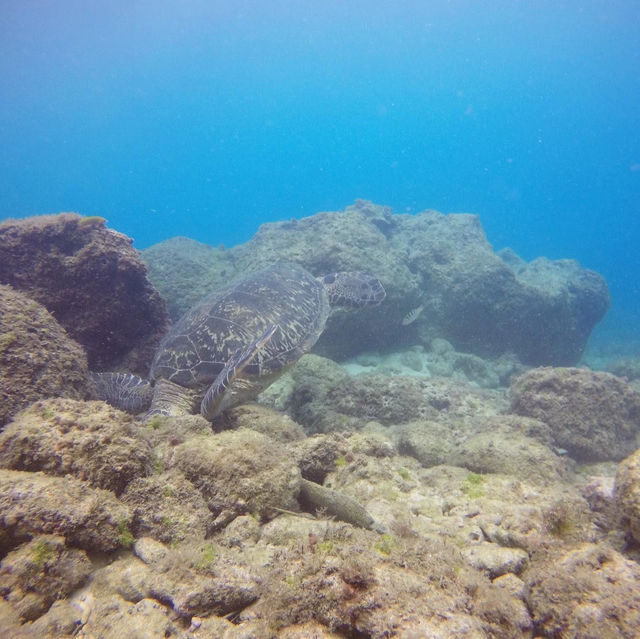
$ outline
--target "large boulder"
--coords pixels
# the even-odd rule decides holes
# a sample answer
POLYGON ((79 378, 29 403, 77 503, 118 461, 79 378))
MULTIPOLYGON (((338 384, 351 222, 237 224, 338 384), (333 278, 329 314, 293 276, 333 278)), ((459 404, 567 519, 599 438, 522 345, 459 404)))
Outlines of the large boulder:
POLYGON ((511 410, 517 414, 537 419, 550 426, 555 446, 566 449, 573 458, 580 461, 618 461, 630 454, 640 445, 640 393, 622 379, 607 373, 574 368, 539 368, 527 372, 514 380, 510 388, 511 410))
POLYGON ((0 281, 22 291, 45 306, 72 337, 86 349, 90 368, 95 370, 124 366, 146 374, 155 347, 166 330, 168 318, 164 302, 147 278, 145 267, 129 238, 106 227, 102 218, 84 217, 74 213, 63 213, 16 220, 8 220, 0 224, 0 281))
POLYGON ((130 544, 132 540, 129 530, 130 512, 110 491, 93 488, 83 481, 70 477, 54 477, 41 473, 0 469, 0 553, 37 535, 48 534, 63 536, 69 545, 88 550, 99 551, 111 551, 130 544))
POLYGON ((43 306, 8 286, 0 286, 0 429, 17 412, 38 399, 61 396, 78 399, 87 398, 91 392, 86 356, 83 350, 43 306))
POLYGON ((209 435, 194 437, 175 447, 172 453, 172 463, 200 492, 210 510, 217 515, 234 517, 239 514, 251 513, 264 520, 273 515, 273 507, 294 510, 300 486, 300 473, 294 459, 282 445, 259 432, 247 429, 221 432, 215 436, 209 435))
POLYGON ((132 479, 149 475, 152 470, 151 446, 143 434, 142 427, 132 416, 113 408, 102 402, 82 402, 66 399, 52 399, 38 402, 17 415, 0 435, 0 468, 29 471, 42 471, 50 475, 61 476, 73 476, 86 481, 94 487, 110 490, 119 495, 132 479))
POLYGON ((174 237, 148 248, 142 252, 142 257, 148 268, 149 278, 167 302, 167 307, 172 320, 176 320, 208 293, 225 286, 238 275, 238 271, 231 257, 231 252, 221 247, 214 247, 183 237, 174 237))
POLYGON ((526 365, 570 365, 578 362, 593 326, 604 316, 610 301, 605 279, 571 260, 550 261, 543 258, 527 263, 509 250, 496 254, 487 240, 477 216, 465 214, 444 215, 431 210, 415 215, 394 215, 389 208, 359 200, 342 212, 325 212, 301 219, 262 225, 249 242, 229 249, 204 250, 202 245, 183 239, 161 244, 143 252, 153 277, 177 315, 184 312, 195 299, 181 292, 188 289, 204 293, 239 275, 282 260, 299 263, 318 276, 338 270, 367 270, 381 279, 388 293, 384 305, 354 313, 334 312, 315 350, 319 353, 342 359, 366 349, 386 350, 391 342, 396 345, 427 344, 436 336, 449 340, 456 350, 492 358, 511 351, 526 365), (410 324, 403 320, 413 309, 421 309, 410 324), (204 280, 209 290, 202 290, 204 280))

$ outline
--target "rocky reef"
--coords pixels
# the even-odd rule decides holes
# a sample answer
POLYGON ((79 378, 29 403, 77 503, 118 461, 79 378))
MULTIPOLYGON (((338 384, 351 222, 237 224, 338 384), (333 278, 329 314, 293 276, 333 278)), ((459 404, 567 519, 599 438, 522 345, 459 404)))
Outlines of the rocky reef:
MULTIPOLYGON (((322 350, 304 356, 254 402, 238 406, 210 423, 198 415, 139 419, 88 397, 91 391, 85 355, 51 313, 20 291, 0 285, 0 361, 23 380, 17 385, 1 370, 5 426, 0 435, 0 637, 49 639, 71 637, 175 639, 456 637, 473 638, 637 637, 640 624, 640 393, 631 380, 578 368, 550 366, 526 370, 527 349, 541 337, 535 332, 516 339, 507 324, 478 341, 502 294, 529 301, 500 308, 518 322, 533 308, 549 313, 549 340, 561 339, 560 317, 585 329, 606 306, 606 289, 600 277, 564 262, 523 265, 512 254, 494 255, 473 216, 443 216, 429 211, 413 220, 363 202, 345 211, 264 227, 249 244, 224 251, 178 239, 148 250, 149 274, 176 313, 205 293, 248 269, 282 258, 303 263, 315 273, 352 268, 380 271, 392 299, 373 311, 335 316, 322 350), (476 338, 466 339, 473 318, 466 315, 452 328, 464 296, 478 318, 476 338), (318 353, 332 351, 336 335, 342 352, 355 355, 344 367, 318 353), (313 234, 319 235, 305 253, 291 238, 313 234), (460 236, 457 255, 445 240, 455 230, 460 236), (370 353, 384 344, 398 344, 394 353, 370 353), (540 278, 544 292, 524 280, 540 278), (422 304, 409 323, 401 320, 422 304)), ((572 362, 582 347, 582 336, 557 355, 572 362)), ((130 290, 116 287, 120 309, 131 303, 130 290)), ((128 353, 156 340, 155 326, 128 353)), ((75 217, 52 222, 68 224, 75 238, 80 221, 75 217)), ((102 230, 101 221, 84 223, 102 230)))
POLYGON ((415 215, 393 214, 389 208, 362 200, 342 211, 321 213, 299 220, 264 224, 249 242, 226 250, 213 248, 182 238, 170 240, 143 251, 150 277, 167 300, 175 318, 202 295, 244 273, 282 260, 298 263, 317 276, 339 270, 366 270, 381 278, 388 295, 383 307, 354 314, 336 313, 331 317, 315 352, 342 360, 364 350, 388 350, 388 346, 428 345, 434 337, 449 340, 455 350, 484 357, 514 354, 524 365, 576 365, 595 324, 603 317, 609 305, 608 289, 603 277, 571 260, 552 261, 542 258, 527 263, 509 249, 496 253, 488 243, 477 216, 465 214, 444 215, 431 210, 415 215), (403 320, 419 307, 420 312, 410 324, 403 320))

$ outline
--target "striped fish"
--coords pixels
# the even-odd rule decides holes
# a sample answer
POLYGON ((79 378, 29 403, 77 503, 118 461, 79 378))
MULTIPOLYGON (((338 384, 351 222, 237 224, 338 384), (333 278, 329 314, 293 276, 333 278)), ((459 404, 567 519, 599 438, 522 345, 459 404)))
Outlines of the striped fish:
POLYGON ((423 304, 421 304, 415 308, 407 313, 402 320, 401 324, 404 326, 410 325, 412 323, 416 320, 423 310, 423 304))

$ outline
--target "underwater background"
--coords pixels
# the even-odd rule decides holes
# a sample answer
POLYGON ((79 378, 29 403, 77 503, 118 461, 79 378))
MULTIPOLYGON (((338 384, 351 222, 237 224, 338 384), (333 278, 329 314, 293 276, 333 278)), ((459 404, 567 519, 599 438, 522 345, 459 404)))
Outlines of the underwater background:
POLYGON ((232 245, 248 240, 263 222, 302 217, 323 210, 339 210, 361 197, 390 206, 398 213, 430 210, 477 213, 495 249, 510 246, 523 257, 573 258, 606 276, 613 303, 594 340, 623 341, 625 351, 639 351, 640 131, 640 3, 633 1, 415 1, 203 1, 0 1, 0 219, 71 210, 107 218, 110 226, 133 237, 140 250, 171 236, 185 235, 206 243, 232 245))

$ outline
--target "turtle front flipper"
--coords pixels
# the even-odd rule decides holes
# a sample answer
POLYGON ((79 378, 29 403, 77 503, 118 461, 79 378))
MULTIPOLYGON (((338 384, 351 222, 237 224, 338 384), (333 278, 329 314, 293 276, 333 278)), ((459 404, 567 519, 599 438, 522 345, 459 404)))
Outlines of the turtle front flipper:
POLYGON ((137 414, 147 409, 151 403, 154 391, 150 382, 136 375, 122 372, 92 372, 91 375, 96 397, 119 409, 133 414, 137 414))
POLYGON ((210 421, 224 409, 223 401, 227 391, 233 382, 252 361, 258 353, 272 338, 278 327, 274 324, 245 349, 239 348, 229 360, 208 389, 201 403, 201 415, 210 421))

